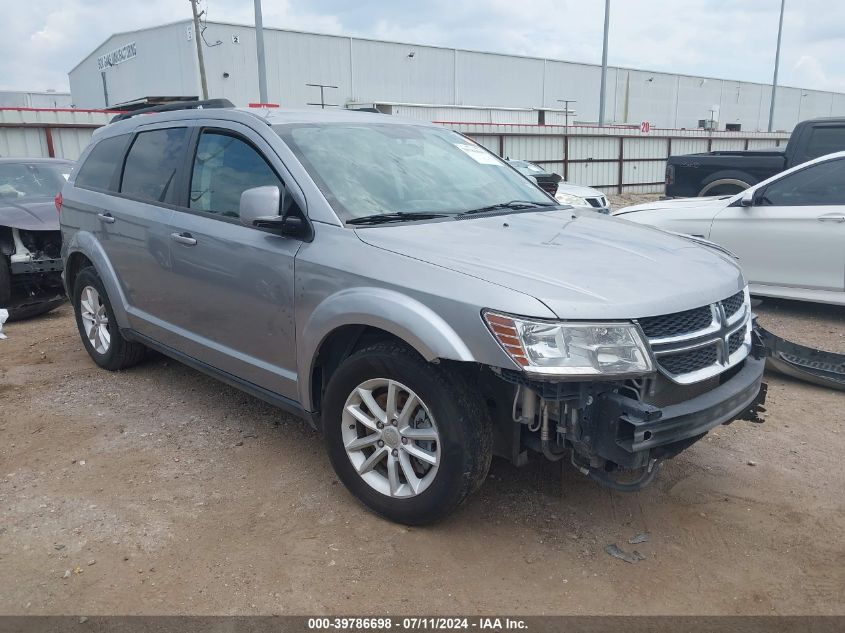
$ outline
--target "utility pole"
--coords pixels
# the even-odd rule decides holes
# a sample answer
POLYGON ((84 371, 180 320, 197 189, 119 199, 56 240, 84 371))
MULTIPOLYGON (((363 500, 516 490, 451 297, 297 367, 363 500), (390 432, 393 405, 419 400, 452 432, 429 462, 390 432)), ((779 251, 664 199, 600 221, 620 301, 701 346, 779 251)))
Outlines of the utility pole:
POLYGON ((202 100, 208 100, 208 92, 203 54, 199 19, 200 15, 198 11, 198 4, 199 0, 189 0, 192 6, 194 34, 194 38, 196 46, 200 77, 202 94, 202 100))
POLYGON ((785 0, 781 0, 781 5, 777 40, 775 61, 774 68, 768 127, 768 131, 773 132, 773 125, 778 77, 779 60, 781 47, 782 31, 785 4, 785 0))
POLYGON ((564 103, 565 125, 565 129, 568 129, 569 113, 570 113, 569 108, 569 103, 575 103, 578 101, 574 100, 557 99, 556 101, 559 102, 564 103))
POLYGON ((606 83, 609 24, 610 0, 605 0, 605 7, 604 29, 603 44, 601 78, 599 113, 599 126, 604 126, 605 122, 606 83))
POLYGON ((255 23, 258 67, 259 93, 260 102, 264 104, 269 102, 267 92, 266 69, 263 24, 261 0, 254 0, 255 23))

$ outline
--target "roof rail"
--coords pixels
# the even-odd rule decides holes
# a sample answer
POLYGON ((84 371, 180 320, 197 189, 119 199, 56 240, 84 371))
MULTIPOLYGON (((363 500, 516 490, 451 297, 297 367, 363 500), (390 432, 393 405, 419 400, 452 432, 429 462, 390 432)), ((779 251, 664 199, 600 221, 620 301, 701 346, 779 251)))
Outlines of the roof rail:
POLYGON ((131 118, 137 115, 174 111, 193 109, 235 108, 235 105, 227 99, 220 98, 214 99, 191 101, 178 101, 140 109, 117 115, 111 119, 111 123, 131 118))

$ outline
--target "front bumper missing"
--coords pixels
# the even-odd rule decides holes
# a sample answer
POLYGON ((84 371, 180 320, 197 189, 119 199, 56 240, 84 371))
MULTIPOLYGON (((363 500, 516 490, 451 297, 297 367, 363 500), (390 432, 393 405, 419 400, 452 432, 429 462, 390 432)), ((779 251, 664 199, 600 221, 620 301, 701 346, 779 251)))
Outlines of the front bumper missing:
POLYGON ((686 401, 660 408, 613 392, 601 394, 596 399, 591 416, 594 421, 594 450, 598 455, 625 468, 642 468, 651 459, 673 456, 691 444, 712 428, 739 418, 760 421, 756 413, 765 401, 766 387, 762 380, 766 359, 749 355, 739 370, 722 384, 708 392, 686 401))

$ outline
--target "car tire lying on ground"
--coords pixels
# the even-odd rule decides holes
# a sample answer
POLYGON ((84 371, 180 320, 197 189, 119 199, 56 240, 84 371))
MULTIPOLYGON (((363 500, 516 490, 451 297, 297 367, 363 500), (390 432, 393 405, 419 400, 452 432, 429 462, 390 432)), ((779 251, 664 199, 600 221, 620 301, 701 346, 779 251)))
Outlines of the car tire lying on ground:
POLYGON ((146 355, 146 348, 140 344, 123 338, 117 325, 110 301, 100 278, 93 267, 88 267, 80 271, 75 282, 72 299, 76 321, 83 343, 87 351, 96 364, 105 369, 118 370, 130 367, 139 363, 146 355))
POLYGON ((400 343, 384 342, 360 350, 345 360, 331 377, 325 395, 322 417, 328 455, 340 480, 364 505, 385 518, 409 525, 419 525, 433 522, 454 510, 483 482, 489 468, 492 454, 492 435, 483 402, 458 373, 443 366, 428 363, 413 350, 400 343))

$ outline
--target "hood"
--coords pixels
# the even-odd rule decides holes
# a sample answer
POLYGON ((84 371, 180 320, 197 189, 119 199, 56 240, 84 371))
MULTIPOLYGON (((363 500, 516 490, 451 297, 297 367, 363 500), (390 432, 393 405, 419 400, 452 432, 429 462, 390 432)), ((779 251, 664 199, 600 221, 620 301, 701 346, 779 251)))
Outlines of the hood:
POLYGON ((598 197, 605 196, 601 191, 585 186, 573 184, 563 181, 559 182, 557 191, 559 192, 586 198, 598 197))
POLYGON ((696 210, 717 210, 726 207, 734 196, 729 196, 696 197, 690 198, 672 198, 639 204, 626 207, 614 211, 612 215, 616 216, 639 211, 654 211, 665 210, 682 212, 696 210))
POLYGON ((0 198, 0 226, 33 231, 60 231, 59 216, 53 199, 47 198, 35 198, 29 199, 25 202, 0 198))
POLYGON ((736 293, 744 284, 739 267, 728 257, 684 239, 647 227, 619 221, 596 213, 562 210, 512 214, 411 224, 401 224, 355 229, 360 239, 369 245, 450 269, 529 295, 544 303, 561 319, 627 319, 671 313, 715 302, 736 293))

